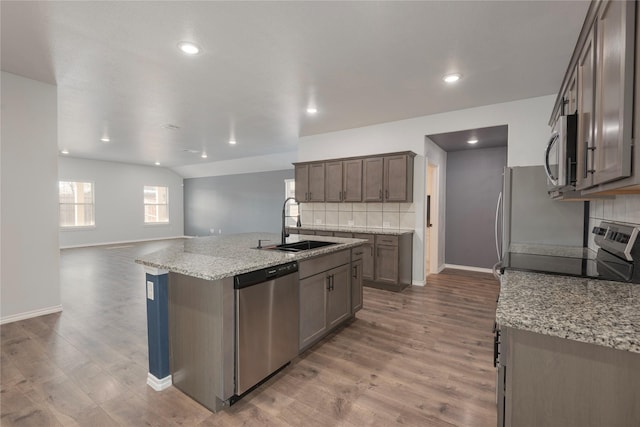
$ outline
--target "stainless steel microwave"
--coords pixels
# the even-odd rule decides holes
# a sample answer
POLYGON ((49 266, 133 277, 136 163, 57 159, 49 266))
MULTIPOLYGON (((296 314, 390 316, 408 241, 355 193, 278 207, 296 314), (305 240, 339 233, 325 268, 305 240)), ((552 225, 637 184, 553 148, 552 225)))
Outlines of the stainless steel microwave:
POLYGON ((548 186, 548 191, 561 191, 574 190, 576 181, 577 130, 577 114, 572 114, 559 117, 554 126, 551 137, 545 149, 545 161, 544 165, 547 176, 548 186))

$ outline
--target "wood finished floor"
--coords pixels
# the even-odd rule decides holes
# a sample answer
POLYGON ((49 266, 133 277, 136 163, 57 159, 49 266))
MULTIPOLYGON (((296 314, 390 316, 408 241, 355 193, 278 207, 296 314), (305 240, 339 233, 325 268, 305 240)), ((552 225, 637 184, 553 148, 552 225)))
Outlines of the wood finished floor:
POLYGON ((412 287, 399 294, 365 287, 363 309, 357 315, 357 319, 302 355, 275 377, 227 410, 215 415, 173 387, 158 393, 146 385, 147 361, 145 293, 143 268, 133 263, 135 256, 166 246, 167 241, 132 245, 65 250, 61 252, 61 287, 64 312, 0 326, 1 337, 0 424, 4 426, 177 426, 386 426, 398 424, 416 426, 495 426, 495 373, 492 363, 492 330, 499 283, 490 275, 450 270, 429 277, 427 287, 412 287))

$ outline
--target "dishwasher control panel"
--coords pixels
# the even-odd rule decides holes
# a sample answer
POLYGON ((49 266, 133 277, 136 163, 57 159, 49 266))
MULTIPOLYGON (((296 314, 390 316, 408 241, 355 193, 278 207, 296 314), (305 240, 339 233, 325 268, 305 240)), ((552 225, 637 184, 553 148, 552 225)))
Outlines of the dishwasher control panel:
POLYGON ((290 262, 288 263, 279 265, 246 273, 234 276, 234 288, 239 289, 281 277, 298 271, 298 262, 290 262))

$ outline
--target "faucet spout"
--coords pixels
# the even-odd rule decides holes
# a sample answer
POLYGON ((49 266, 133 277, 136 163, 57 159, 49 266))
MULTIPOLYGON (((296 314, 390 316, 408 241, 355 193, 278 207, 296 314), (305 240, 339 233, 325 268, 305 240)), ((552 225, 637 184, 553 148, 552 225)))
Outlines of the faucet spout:
MULTIPOLYGON (((286 206, 288 201, 293 200, 299 205, 299 201, 298 203, 295 197, 288 197, 284 202, 282 210, 282 221, 281 240, 281 244, 285 244, 286 242, 286 238, 290 236, 289 235, 286 231, 286 226, 285 221, 288 216, 286 214, 286 206)), ((300 215, 298 213, 297 220, 297 227, 300 227, 301 225, 300 219, 300 215)))

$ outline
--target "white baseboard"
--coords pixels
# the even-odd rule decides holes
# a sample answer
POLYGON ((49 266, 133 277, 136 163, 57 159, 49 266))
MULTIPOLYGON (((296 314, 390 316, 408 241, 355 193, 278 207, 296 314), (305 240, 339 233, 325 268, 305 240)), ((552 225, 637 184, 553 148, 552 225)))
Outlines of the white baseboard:
POLYGON ((436 274, 441 272, 445 269, 447 265, 446 264, 442 264, 438 266, 437 272, 436 274))
POLYGON ((58 305, 45 308, 16 314, 7 316, 0 318, 0 325, 14 322, 27 319, 41 316, 56 313, 63 311, 62 305, 58 305))
POLYGON ((172 376, 170 375, 161 379, 156 378, 153 374, 149 373, 148 372, 147 383, 150 387, 156 391, 161 391, 168 388, 172 385, 172 376))
POLYGON ((95 247, 100 246, 115 245, 137 243, 164 240, 191 238, 190 236, 171 236, 167 237, 164 237, 145 239, 128 240, 124 241, 118 241, 99 243, 93 243, 77 245, 61 246, 60 249, 68 249, 88 247, 95 247))
POLYGON ((483 268, 468 266, 449 264, 445 264, 445 268, 449 268, 462 270, 473 271, 492 274, 493 272, 491 268, 483 268))
POLYGON ((425 281, 413 280, 412 281, 412 286, 425 286, 425 281))

